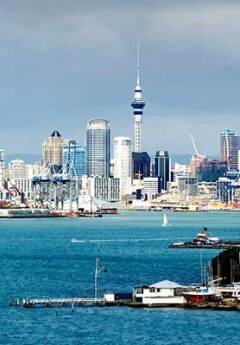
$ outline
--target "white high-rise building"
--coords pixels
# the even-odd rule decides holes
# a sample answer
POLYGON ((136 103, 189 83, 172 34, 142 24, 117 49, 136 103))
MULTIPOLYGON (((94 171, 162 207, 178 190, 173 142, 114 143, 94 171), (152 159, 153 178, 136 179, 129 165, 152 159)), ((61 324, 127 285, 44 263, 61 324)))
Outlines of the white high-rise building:
POLYGON ((93 119, 88 122, 87 127, 87 176, 98 176, 109 177, 110 167, 110 147, 111 133, 110 126, 108 121, 103 119, 93 119))
POLYGON ((126 195, 131 193, 131 177, 132 161, 131 163, 132 157, 132 147, 131 140, 127 137, 116 137, 115 136, 113 145, 114 165, 114 177, 120 179, 120 196, 126 195))

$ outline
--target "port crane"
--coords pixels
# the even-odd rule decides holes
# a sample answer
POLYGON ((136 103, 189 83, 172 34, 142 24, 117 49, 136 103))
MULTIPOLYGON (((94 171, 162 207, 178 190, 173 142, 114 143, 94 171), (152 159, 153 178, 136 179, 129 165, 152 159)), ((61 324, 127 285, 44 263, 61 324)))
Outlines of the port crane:
POLYGON ((71 164, 67 166, 63 166, 58 169, 54 166, 47 167, 46 174, 38 176, 34 176, 32 180, 33 188, 33 199, 34 205, 45 204, 58 210, 62 210, 64 207, 64 202, 69 201, 71 209, 73 202, 78 203, 79 189, 79 180, 77 176, 74 168, 71 164))

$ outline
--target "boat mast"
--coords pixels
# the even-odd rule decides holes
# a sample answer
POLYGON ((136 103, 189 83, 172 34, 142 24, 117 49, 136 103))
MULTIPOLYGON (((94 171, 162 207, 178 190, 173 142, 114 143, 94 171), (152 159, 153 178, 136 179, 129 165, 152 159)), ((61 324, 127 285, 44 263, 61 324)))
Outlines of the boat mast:
POLYGON ((99 297, 99 276, 102 271, 107 272, 107 270, 103 267, 99 267, 99 262, 100 260, 98 256, 96 258, 96 265, 94 279, 94 300, 97 301, 98 301, 99 297))
POLYGON ((98 299, 98 287, 99 281, 98 283, 99 273, 99 257, 96 257, 96 266, 95 270, 94 283, 94 298, 96 302, 98 299))
POLYGON ((204 278, 203 273, 204 275, 203 268, 203 263, 202 252, 200 249, 200 263, 201 277, 201 284, 203 287, 204 283, 204 278))

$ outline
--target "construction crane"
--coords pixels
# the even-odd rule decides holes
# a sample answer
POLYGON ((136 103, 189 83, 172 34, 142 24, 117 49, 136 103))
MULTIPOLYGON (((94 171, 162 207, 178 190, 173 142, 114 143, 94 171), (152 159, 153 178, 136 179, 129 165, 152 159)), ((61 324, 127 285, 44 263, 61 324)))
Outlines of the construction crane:
POLYGON ((190 136, 193 146, 195 153, 196 157, 197 156, 199 155, 195 141, 193 136, 191 132, 190 136))
POLYGON ((231 157, 230 155, 229 144, 227 130, 225 130, 225 141, 226 147, 227 163, 227 169, 228 171, 231 170, 231 157))
POLYGON ((193 146, 195 153, 192 157, 190 167, 190 172, 191 176, 196 177, 196 174, 197 170, 200 166, 206 157, 204 155, 200 154, 197 148, 194 138, 192 134, 190 134, 190 136, 193 146))

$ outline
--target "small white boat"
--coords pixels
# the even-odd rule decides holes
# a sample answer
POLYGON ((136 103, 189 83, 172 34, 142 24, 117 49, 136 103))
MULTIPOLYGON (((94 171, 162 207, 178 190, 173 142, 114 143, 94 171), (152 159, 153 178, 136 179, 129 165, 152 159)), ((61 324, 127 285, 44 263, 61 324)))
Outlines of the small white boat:
POLYGON ((167 225, 168 227, 168 222, 167 215, 164 213, 162 226, 166 227, 167 225))

